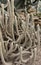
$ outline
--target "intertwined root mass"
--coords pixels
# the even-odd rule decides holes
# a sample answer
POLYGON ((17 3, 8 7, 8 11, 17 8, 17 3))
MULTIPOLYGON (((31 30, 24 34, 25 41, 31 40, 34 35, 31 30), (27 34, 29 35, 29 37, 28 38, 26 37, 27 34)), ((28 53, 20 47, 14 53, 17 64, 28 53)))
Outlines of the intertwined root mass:
POLYGON ((33 17, 34 17, 33 13, 29 14, 27 12, 25 8, 25 12, 18 11, 20 12, 16 11, 14 13, 14 0, 11 0, 11 2, 8 0, 8 5, 6 6, 7 8, 7 10, 3 9, 5 8, 3 3, 2 5, 1 3, 0 12, 0 64, 5 65, 25 65, 29 64, 27 65, 31 64, 32 65, 35 60, 36 56, 37 48, 41 47, 40 46, 40 27, 38 23, 37 27, 37 31, 35 30, 35 26, 33 17))

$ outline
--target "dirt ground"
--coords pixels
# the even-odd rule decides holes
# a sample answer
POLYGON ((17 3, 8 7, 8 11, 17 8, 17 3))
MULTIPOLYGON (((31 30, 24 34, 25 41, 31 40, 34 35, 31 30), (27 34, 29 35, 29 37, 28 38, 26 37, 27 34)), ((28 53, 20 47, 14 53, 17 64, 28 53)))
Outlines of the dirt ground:
POLYGON ((41 65, 41 48, 37 55, 36 60, 34 65, 41 65))

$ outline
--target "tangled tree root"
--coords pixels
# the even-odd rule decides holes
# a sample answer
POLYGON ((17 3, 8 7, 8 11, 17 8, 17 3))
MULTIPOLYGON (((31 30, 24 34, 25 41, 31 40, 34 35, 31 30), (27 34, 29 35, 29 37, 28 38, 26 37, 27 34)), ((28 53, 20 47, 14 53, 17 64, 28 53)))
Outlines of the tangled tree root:
MULTIPOLYGON (((34 15, 32 13, 30 14, 28 14, 25 8, 25 12, 21 12, 15 11, 14 13, 14 5, 13 7, 14 3, 14 0, 11 0, 11 2, 8 0, 7 12, 6 10, 5 12, 4 5, 5 4, 1 4, 0 13, 0 56, 1 60, 0 60, 2 63, 2 65, 27 65, 28 63, 32 65, 35 60, 36 56, 37 48, 39 49, 40 45, 40 27, 41 26, 37 25, 37 32, 35 29, 34 21, 33 17, 34 15), (21 16, 20 13, 21 13, 25 14, 21 16)), ((1 62, 0 64, 1 65, 1 62)))

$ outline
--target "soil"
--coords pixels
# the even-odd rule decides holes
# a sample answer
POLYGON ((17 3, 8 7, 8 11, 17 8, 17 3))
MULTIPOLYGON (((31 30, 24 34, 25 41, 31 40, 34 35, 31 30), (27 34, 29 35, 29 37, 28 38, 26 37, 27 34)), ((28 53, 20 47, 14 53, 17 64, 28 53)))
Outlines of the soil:
POLYGON ((37 54, 36 61, 35 59, 35 64, 33 65, 41 65, 41 48, 40 50, 37 54))

